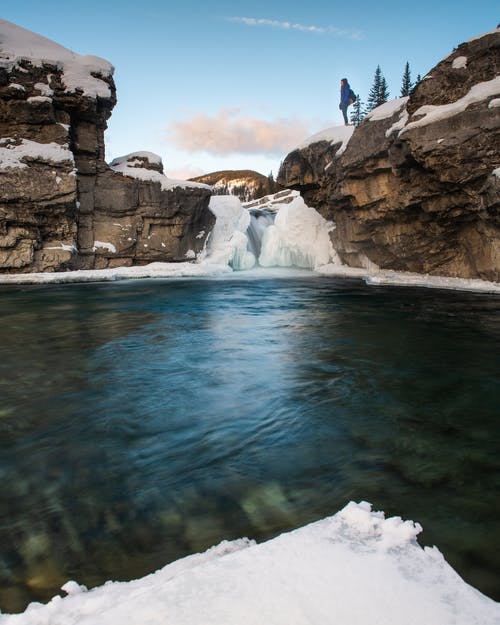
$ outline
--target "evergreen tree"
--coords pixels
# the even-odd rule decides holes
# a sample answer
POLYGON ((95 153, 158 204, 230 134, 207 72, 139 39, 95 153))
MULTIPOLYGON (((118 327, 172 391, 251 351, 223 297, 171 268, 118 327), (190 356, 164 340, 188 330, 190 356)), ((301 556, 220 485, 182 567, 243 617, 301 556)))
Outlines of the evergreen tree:
POLYGON ((378 106, 388 101, 390 93, 389 92, 387 83, 385 77, 382 76, 380 89, 379 102, 378 106))
POLYGON ((352 109, 350 115, 350 122, 355 126, 359 126, 361 122, 364 118, 366 114, 365 108, 363 103, 358 96, 353 104, 352 109))
POLYGON ((401 97, 409 96, 413 86, 411 80, 411 76, 409 63, 406 62, 405 68, 402 80, 401 97))
POLYGON ((268 176, 269 194, 273 194, 275 193, 277 189, 277 185, 274 179, 273 172, 271 171, 268 176))
POLYGON ((376 69, 372 86, 369 93, 367 105, 367 110, 370 111, 388 101, 389 93, 387 83, 382 74, 379 64, 376 69))

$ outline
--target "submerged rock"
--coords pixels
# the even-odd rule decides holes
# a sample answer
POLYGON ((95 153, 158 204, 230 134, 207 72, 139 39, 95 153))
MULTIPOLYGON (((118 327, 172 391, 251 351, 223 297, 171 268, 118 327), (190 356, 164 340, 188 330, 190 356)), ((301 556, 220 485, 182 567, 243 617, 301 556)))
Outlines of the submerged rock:
POLYGON ((312 138, 287 156, 277 177, 280 184, 300 191, 308 205, 314 207, 326 218, 337 223, 331 239, 343 262, 354 267, 368 267, 374 263, 380 268, 496 281, 500 280, 500 178, 500 28, 461 45, 428 74, 409 97, 391 101, 372 111, 358 128, 333 128, 312 138))
POLYGON ((148 153, 135 153, 126 167, 110 167, 105 163, 104 132, 117 98, 111 63, 96 57, 79 55, 51 41, 0 19, 0 266, 0 272, 9 273, 89 269, 148 263, 154 261, 180 261, 195 257, 204 247, 206 237, 215 219, 208 208, 210 189, 205 185, 169 180, 164 174, 160 158, 148 153))

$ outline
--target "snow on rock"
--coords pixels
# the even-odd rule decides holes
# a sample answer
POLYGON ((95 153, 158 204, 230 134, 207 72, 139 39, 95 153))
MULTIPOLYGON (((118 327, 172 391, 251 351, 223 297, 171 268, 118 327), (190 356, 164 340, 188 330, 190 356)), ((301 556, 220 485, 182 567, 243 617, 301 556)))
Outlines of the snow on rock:
POLYGON ((432 275, 390 270, 381 270, 376 267, 356 268, 343 265, 328 264, 315 269, 318 274, 332 277, 357 278, 363 279, 367 285, 375 286, 379 285, 398 286, 405 286, 464 291, 500 294, 500 283, 477 279, 472 279, 432 275))
POLYGON ((291 202, 282 206, 277 214, 273 225, 269 226, 264 233, 259 263, 264 267, 277 266, 293 266, 311 269, 331 262, 341 264, 331 242, 329 234, 335 227, 333 223, 327 221, 313 208, 306 205, 302 197, 296 196, 291 202))
POLYGON ((19 274, 0 274, 0 284, 58 284, 96 282, 107 282, 131 279, 150 279, 204 277, 215 277, 227 273, 232 273, 232 269, 227 264, 182 262, 154 262, 146 265, 100 269, 48 272, 38 272, 19 274))
POLYGON ((209 189, 208 185, 182 180, 177 180, 171 179, 164 175, 162 161, 161 157, 153 153, 144 151, 138 151, 114 159, 110 164, 110 168, 117 173, 140 180, 156 182, 160 183, 162 189, 167 191, 176 188, 202 188, 209 189))
POLYGON ((127 583, 111 582, 90 591, 74 582, 65 583, 66 598, 55 597, 46 605, 32 603, 23 614, 0 616, 0 625, 82 625, 93 623, 101 625, 202 625, 263 625, 365 625, 370 622, 392 625, 496 625, 500 618, 500 605, 466 584, 446 562, 437 548, 421 548, 415 538, 422 529, 418 524, 395 517, 386 519, 383 512, 373 512, 369 503, 350 503, 335 515, 258 545, 245 539, 222 543, 204 553, 183 558, 146 577, 127 583))
POLYGON ((500 168, 497 168, 492 172, 495 176, 500 178, 500 168))
POLYGON ((308 146, 321 141, 326 141, 332 144, 341 143, 340 147, 334 156, 339 157, 344 152, 354 131, 355 127, 353 126, 333 126, 313 135, 307 139, 295 149, 300 150, 308 147, 308 146))
POLYGON ((366 120, 373 121, 377 121, 385 119, 391 117, 396 113, 405 107, 410 97, 403 97, 391 100, 377 107, 370 112, 365 118, 366 120))
POLYGON ((23 138, 20 142, 12 138, 2 138, 0 141, 0 170, 4 170, 12 168, 25 168, 29 166, 29 160, 34 160, 57 163, 61 163, 68 162, 74 164, 74 156, 67 145, 61 145, 57 143, 40 143, 23 138))
POLYGON ((9 70, 23 61, 29 61, 33 66, 52 65, 62 70, 62 79, 68 93, 81 89, 84 95, 93 98, 110 98, 112 94, 107 82, 94 75, 96 74, 105 78, 112 76, 114 69, 109 62, 96 56, 80 55, 44 37, 4 20, 0 18, 0 66, 9 70))
POLYGON ((99 249, 104 249, 112 253, 116 253, 116 246, 109 242, 94 241, 93 250, 93 251, 97 251, 99 249))
POLYGON ((467 57, 463 56, 459 56, 454 59, 452 63, 452 68, 455 69, 461 69, 466 68, 467 64, 467 57))
POLYGON ((443 105, 425 105, 416 110, 412 117, 422 116, 421 118, 407 124, 400 133, 400 135, 412 128, 420 127, 442 120, 446 119, 463 112, 472 104, 483 101, 491 97, 500 95, 500 75, 491 80, 479 83, 473 86, 466 95, 454 102, 443 105))
POLYGON ((496 108, 500 107, 500 98, 493 98, 489 103, 488 108, 496 108))

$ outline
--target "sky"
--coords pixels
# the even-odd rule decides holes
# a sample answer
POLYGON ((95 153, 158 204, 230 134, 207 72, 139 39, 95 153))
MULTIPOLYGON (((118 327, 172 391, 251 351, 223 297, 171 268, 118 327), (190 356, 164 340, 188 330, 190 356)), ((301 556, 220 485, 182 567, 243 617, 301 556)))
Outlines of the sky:
POLYGON ((118 101, 105 133, 107 161, 134 151, 151 151, 161 156, 167 176, 185 178, 220 170, 251 169, 276 176, 284 156, 309 136, 331 126, 343 124, 339 104, 340 79, 346 77, 354 90, 365 102, 378 64, 388 84, 390 98, 399 97, 405 64, 409 61, 412 79, 423 76, 464 41, 495 28, 500 20, 498 0, 480 0, 470 3, 459 3, 454 0, 422 0, 410 6, 397 0, 339 2, 335 0, 240 1, 144 0, 109 2, 90 0, 80 4, 59 0, 25 0, 16 3, 4 1, 0 17, 46 37, 78 53, 103 57, 114 65, 118 101))

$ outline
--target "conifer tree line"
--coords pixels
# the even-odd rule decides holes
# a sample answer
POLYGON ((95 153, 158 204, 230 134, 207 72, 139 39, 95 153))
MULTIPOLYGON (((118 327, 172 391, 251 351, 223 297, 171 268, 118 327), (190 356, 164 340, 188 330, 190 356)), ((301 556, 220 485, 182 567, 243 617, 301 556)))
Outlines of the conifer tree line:
MULTIPOLYGON (((353 125, 358 126, 367 114, 375 108, 388 101, 390 94, 386 80, 379 65, 377 65, 374 76, 373 82, 369 92, 367 102, 362 102, 358 96, 352 107, 350 115, 350 121, 353 125)), ((400 97, 409 96, 411 92, 421 80, 420 73, 416 80, 412 82, 409 62, 406 62, 401 84, 400 97)))

